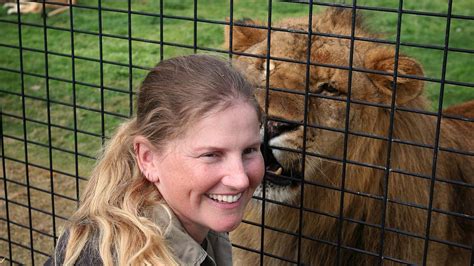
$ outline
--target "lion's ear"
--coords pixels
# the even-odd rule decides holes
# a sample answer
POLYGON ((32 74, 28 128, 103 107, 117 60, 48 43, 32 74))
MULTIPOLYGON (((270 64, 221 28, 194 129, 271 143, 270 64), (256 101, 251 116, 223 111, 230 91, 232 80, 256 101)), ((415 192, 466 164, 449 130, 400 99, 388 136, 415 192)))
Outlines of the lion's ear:
MULTIPOLYGON (((265 29, 251 28, 253 27, 238 26, 234 25, 232 28, 232 51, 242 52, 257 43, 261 42, 266 38, 267 34, 265 29)), ((224 48, 229 49, 230 31, 230 26, 226 24, 224 35, 225 39, 224 48)), ((262 23, 249 19, 244 19, 233 22, 240 24, 256 25, 260 25, 264 23, 262 23)), ((229 22, 228 17, 225 21, 229 22)))
MULTIPOLYGON (((381 93, 387 95, 387 102, 389 102, 391 98, 393 89, 393 76, 395 61, 395 51, 390 48, 377 48, 369 51, 365 59, 365 68, 371 70, 382 71, 391 75, 385 75, 369 73, 369 77, 381 93)), ((420 95, 423 92, 424 82, 421 80, 397 76, 397 83, 396 102, 398 105, 402 105, 410 101, 420 95)), ((402 55, 398 56, 398 75, 408 75, 420 77, 424 75, 421 65, 413 59, 402 55)))

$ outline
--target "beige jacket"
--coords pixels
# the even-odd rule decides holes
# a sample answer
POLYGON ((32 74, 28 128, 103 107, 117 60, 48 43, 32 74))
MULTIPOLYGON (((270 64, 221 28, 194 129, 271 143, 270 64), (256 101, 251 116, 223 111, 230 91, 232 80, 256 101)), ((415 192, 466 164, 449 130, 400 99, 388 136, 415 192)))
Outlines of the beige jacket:
POLYGON ((188 234, 172 211, 165 205, 158 205, 154 211, 154 222, 164 229, 164 236, 170 250, 173 254, 175 258, 180 265, 197 265, 216 266, 232 265, 232 247, 227 233, 220 233, 209 231, 204 244, 205 249, 188 234))

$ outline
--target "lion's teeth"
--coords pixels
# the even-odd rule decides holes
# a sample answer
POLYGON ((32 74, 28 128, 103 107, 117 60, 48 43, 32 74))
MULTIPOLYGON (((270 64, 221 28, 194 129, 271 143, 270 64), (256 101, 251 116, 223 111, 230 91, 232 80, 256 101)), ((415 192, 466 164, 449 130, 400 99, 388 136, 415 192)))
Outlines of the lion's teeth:
POLYGON ((276 175, 281 175, 283 170, 281 166, 280 168, 278 168, 275 172, 276 175))

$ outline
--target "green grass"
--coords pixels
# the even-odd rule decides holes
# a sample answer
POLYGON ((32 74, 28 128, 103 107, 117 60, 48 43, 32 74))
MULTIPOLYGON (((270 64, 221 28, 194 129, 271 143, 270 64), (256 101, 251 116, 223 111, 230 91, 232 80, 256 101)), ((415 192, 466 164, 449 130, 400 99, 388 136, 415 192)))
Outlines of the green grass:
MULTIPOLYGON (((65 81, 73 78, 71 51, 71 27, 69 11, 47 19, 47 25, 53 27, 47 30, 48 69, 49 80, 34 75, 44 76, 46 72, 44 49, 44 28, 27 25, 21 27, 21 45, 26 48, 22 53, 24 75, 0 69, 0 105, 4 113, 9 114, 3 116, 3 134, 22 139, 24 122, 10 115, 22 117, 23 107, 22 98, 12 93, 20 94, 24 89, 26 118, 48 123, 47 94, 51 101, 49 107, 49 119, 53 125, 49 139, 47 126, 31 121, 26 121, 27 149, 29 162, 48 169, 50 165, 49 148, 34 143, 52 146, 52 162, 55 191, 60 194, 75 198, 75 180, 61 173, 76 174, 75 164, 81 177, 87 177, 95 162, 94 158, 103 143, 100 135, 110 136, 113 130, 130 112, 130 102, 129 91, 135 91, 147 72, 139 68, 128 68, 130 51, 133 66, 152 67, 162 58, 194 53, 193 49, 165 45, 161 54, 160 44, 141 41, 146 40, 158 42, 160 38, 160 18, 135 14, 131 16, 131 36, 136 39, 131 42, 131 49, 127 40, 129 20, 128 14, 108 11, 102 11, 102 33, 121 36, 125 39, 103 36, 102 41, 102 60, 125 65, 103 64, 103 75, 101 80, 100 50, 99 37, 91 33, 99 33, 98 10, 77 7, 73 8, 74 48, 75 86, 65 81), (56 148, 76 152, 82 154, 77 157, 56 148), (60 127, 75 128, 79 130, 78 134, 60 127), (106 114, 101 117, 100 110, 120 115, 106 114), (84 108, 73 109, 74 102, 84 108), (101 83, 107 88, 113 89, 99 90, 101 83), (103 106, 100 100, 103 93, 103 106)), ((401 42, 442 46, 445 42, 446 18, 405 14, 402 18, 401 42)), ((20 71, 20 50, 9 46, 19 46, 19 30, 16 16, 8 16, 5 10, 0 10, 0 20, 14 23, 0 22, 0 68, 20 71)), ((450 81, 474 84, 473 53, 448 52, 446 79, 450 81)), ((163 35, 166 43, 188 46, 194 45, 194 25, 192 21, 169 18, 164 18, 163 35)), ((442 77, 443 50, 401 47, 401 52, 412 56, 422 63, 427 77, 437 79, 442 77)), ((368 27, 374 32, 383 33, 383 39, 394 41, 397 35, 397 14, 377 11, 361 11, 365 16, 368 27)), ((474 50, 474 20, 452 19, 449 43, 450 48, 474 50)), ((224 25, 200 22, 197 26, 197 46, 205 48, 222 49, 224 25)), ((266 22, 268 18, 268 2, 253 0, 234 1, 234 19, 253 18, 266 22)), ((228 1, 198 1, 197 12, 199 18, 223 22, 229 15, 230 9, 228 1)), ((272 7, 272 22, 289 17, 308 15, 308 6, 274 1, 272 7)), ((474 99, 474 89, 469 87, 445 85, 443 107, 474 99)), ((170 17, 177 16, 194 17, 193 0, 164 1, 164 14, 170 17)), ((405 1, 404 10, 447 13, 447 1, 442 0, 426 1, 405 1)), ((38 188, 50 191, 50 172, 37 167, 29 167, 32 193, 38 193, 38 188)), ((5 137, 5 157, 25 161, 25 146, 23 141, 5 137)), ((6 159, 7 177, 25 185, 25 165, 6 159)), ((132 0, 132 11, 160 14, 159 0, 132 0)), ((472 0, 456 0, 453 7, 453 13, 458 15, 473 16, 472 0)), ((75 209, 75 202, 56 196, 57 213, 66 217, 75 209)), ((358 0, 359 5, 375 7, 398 8, 398 1, 388 0, 358 0)), ((426 82, 426 94, 433 104, 434 111, 439 100, 440 83, 426 82)), ((17 200, 26 204, 26 187, 9 182, 7 186, 10 198, 18 194, 17 200)), ((102 7, 127 11, 127 0, 102 0, 102 7)), ((27 209, 11 204, 11 217, 26 225, 29 217, 23 218, 27 209)), ((44 193, 34 201, 38 208, 50 211, 52 202, 48 193, 44 193)), ((21 15, 22 23, 43 25, 44 19, 39 14, 21 15)), ((15 247, 15 259, 30 265, 28 250, 15 247)), ((51 252, 52 244, 38 236, 33 245, 47 253, 51 252)), ((51 233, 51 219, 47 217, 38 222, 43 231, 51 233)), ((81 6, 97 7, 98 0, 78 0, 81 6)), ((17 242, 29 245, 23 238, 29 239, 21 229, 16 229, 21 237, 17 242)), ((0 221, 0 237, 6 238, 6 224, 0 221)), ((8 249, 4 241, 0 241, 0 256, 7 256, 3 252, 8 249)), ((315 13, 322 11, 322 6, 315 6, 315 13)), ((0 188, 3 194, 3 181, 0 188)), ((40 255, 39 262, 45 258, 40 255)), ((0 216, 5 217, 4 210, 0 216)))

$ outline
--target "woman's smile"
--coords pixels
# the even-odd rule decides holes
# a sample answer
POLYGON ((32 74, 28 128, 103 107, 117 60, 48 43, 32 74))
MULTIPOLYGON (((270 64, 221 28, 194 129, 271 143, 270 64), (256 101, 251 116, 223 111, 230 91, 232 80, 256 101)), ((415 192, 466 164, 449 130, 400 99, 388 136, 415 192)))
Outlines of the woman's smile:
POLYGON ((240 193, 232 195, 212 194, 207 194, 208 197, 215 201, 222 203, 234 203, 238 201, 241 198, 242 194, 243 193, 240 193))

